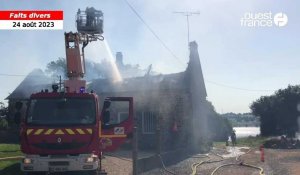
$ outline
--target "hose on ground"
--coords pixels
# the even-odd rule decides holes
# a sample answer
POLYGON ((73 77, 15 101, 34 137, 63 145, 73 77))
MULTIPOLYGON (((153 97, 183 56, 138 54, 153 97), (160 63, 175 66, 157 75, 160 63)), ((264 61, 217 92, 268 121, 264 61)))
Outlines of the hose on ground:
POLYGON ((171 174, 176 175, 175 173, 169 170, 165 167, 164 163, 160 154, 158 154, 158 158, 159 157, 164 170, 165 171, 171 174))
POLYGON ((205 162, 206 161, 200 161, 202 162, 194 163, 192 164, 191 169, 192 167, 192 171, 191 175, 195 175, 197 171, 197 167, 205 162))
POLYGON ((192 157, 195 158, 205 158, 205 157, 209 158, 208 160, 195 163, 193 163, 191 167, 192 171, 191 175, 196 175, 197 171, 197 167, 201 165, 201 164, 214 163, 219 162, 224 160, 223 156, 219 154, 212 152, 210 153, 216 156, 222 158, 219 160, 211 161, 211 157, 210 159, 209 155, 201 156, 202 157, 194 156, 192 157))
MULTIPOLYGON (((241 160, 240 159, 240 158, 242 155, 238 155, 237 157, 236 155, 236 161, 240 161, 239 163, 232 163, 224 164, 220 166, 219 166, 216 168, 214 170, 211 174, 212 175, 214 175, 217 171, 223 167, 228 166, 236 165, 248 167, 260 170, 260 172, 259 170, 260 175, 264 175, 264 171, 262 167, 260 167, 253 165, 245 163, 241 160)), ((243 155, 250 153, 249 152, 252 150, 250 149, 244 154, 243 155)))
POLYGON ((220 168, 227 166, 233 165, 237 165, 237 163, 227 163, 229 164, 225 164, 221 165, 214 169, 214 171, 210 174, 213 175, 214 175, 216 171, 217 172, 220 168))
POLYGON ((218 157, 220 157, 223 161, 224 159, 225 158, 221 155, 217 153, 215 153, 211 151, 211 155, 212 154, 218 157))
POLYGON ((243 166, 245 166, 253 168, 260 170, 260 175, 264 175, 264 171, 263 168, 256 166, 244 163, 243 162, 243 166))
POLYGON ((240 158, 242 155, 245 155, 249 153, 252 149, 250 147, 249 149, 245 154, 241 154, 236 157, 236 161, 241 161, 240 158))
POLYGON ((220 166, 219 166, 215 169, 214 170, 211 174, 212 175, 214 175, 217 171, 223 167, 227 166, 231 166, 236 165, 248 167, 253 168, 260 170, 260 175, 264 175, 264 171, 263 168, 256 166, 248 164, 242 163, 242 162, 240 163, 232 163, 224 164, 220 166))
MULTIPOLYGON (((236 157, 236 159, 237 161, 241 161, 241 165, 253 168, 260 170, 260 175, 264 175, 264 171, 262 167, 255 166, 250 164, 245 163, 241 160, 240 159, 240 158, 242 155, 240 155, 236 157)), ((250 147, 249 150, 244 154, 243 155, 245 155, 251 152, 252 149, 250 147)))

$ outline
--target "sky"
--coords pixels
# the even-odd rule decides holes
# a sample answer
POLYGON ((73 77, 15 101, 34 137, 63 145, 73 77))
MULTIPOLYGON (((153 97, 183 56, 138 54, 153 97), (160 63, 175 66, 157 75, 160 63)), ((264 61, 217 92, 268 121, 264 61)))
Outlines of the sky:
MULTIPOLYGON (((239 113, 250 112, 249 105, 261 96, 270 95, 280 88, 300 84, 300 58, 300 2, 293 0, 280 1, 276 0, 187 0, 183 1, 177 0, 126 0, 136 11, 159 38, 172 52, 171 54, 137 16, 127 4, 125 0, 7 0, 0 0, 0 10, 64 10, 64 30, 25 31, 0 30, 0 51, 1 55, 0 74, 1 87, 0 92, 0 101, 7 97, 22 80, 25 76, 7 76, 11 75, 25 75, 35 68, 45 69, 47 63, 61 57, 65 57, 64 42, 64 32, 75 31, 75 14, 79 8, 84 9, 92 6, 104 12, 104 36, 113 54, 119 51, 123 52, 125 64, 138 64, 145 69, 152 63, 154 71, 166 74, 185 71, 188 60, 187 25, 185 16, 173 12, 178 11, 199 11, 201 15, 194 15, 189 17, 190 27, 190 40, 198 42, 198 49, 207 91, 207 99, 212 102, 218 113, 234 112, 239 113), (249 27, 241 26, 241 19, 247 12, 254 13, 263 13, 270 12, 274 14, 281 12, 285 13, 289 19, 285 27, 249 27)), ((103 42, 97 42, 88 46, 85 53, 87 58, 99 62, 103 59, 112 59, 103 42)))

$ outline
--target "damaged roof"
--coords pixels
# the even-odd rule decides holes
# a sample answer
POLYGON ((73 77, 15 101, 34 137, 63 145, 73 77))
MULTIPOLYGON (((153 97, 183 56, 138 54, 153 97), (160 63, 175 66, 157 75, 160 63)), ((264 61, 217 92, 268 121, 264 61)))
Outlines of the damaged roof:
POLYGON ((149 76, 130 78, 125 79, 121 82, 112 82, 111 80, 105 79, 97 79, 93 81, 92 82, 89 86, 89 90, 90 88, 98 93, 117 92, 141 91, 150 90, 163 90, 170 89, 168 90, 176 89, 178 90, 186 88, 185 86, 184 79, 185 72, 179 72, 181 73, 167 74, 163 75, 163 74, 153 76, 149 76))
MULTIPOLYGON (((203 76, 201 66, 200 60, 198 52, 198 47, 196 42, 190 42, 190 58, 187 69, 183 72, 175 73, 171 74, 147 75, 142 77, 128 78, 125 79, 121 82, 114 82, 109 79, 98 79, 92 80, 92 82, 88 84, 88 89, 93 90, 98 93, 121 92, 149 91, 158 90, 186 90, 193 94, 200 94, 199 98, 206 98, 207 95, 203 76)), ((34 69, 19 85, 6 99, 10 100, 13 99, 28 99, 32 93, 40 92, 43 89, 50 89, 51 85, 52 79, 44 74, 42 70, 38 69, 34 69)))
POLYGON ((30 95, 33 93, 41 91, 43 89, 47 89, 51 88, 51 84, 52 80, 47 76, 45 75, 41 69, 34 69, 33 71, 28 74, 25 78, 17 87, 9 96, 4 99, 8 100, 12 100, 17 99, 15 100, 29 99, 30 95))

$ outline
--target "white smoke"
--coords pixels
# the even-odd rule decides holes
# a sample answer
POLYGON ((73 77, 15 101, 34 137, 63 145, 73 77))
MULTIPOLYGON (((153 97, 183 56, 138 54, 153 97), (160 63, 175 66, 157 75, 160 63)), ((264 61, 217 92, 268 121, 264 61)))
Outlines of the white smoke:
POLYGON ((90 43, 86 48, 85 51, 85 58, 90 59, 92 62, 99 63, 107 65, 105 69, 107 72, 108 78, 112 79, 113 82, 118 82, 122 81, 122 77, 118 69, 114 60, 114 57, 107 41, 104 39, 103 41, 99 41, 90 43))

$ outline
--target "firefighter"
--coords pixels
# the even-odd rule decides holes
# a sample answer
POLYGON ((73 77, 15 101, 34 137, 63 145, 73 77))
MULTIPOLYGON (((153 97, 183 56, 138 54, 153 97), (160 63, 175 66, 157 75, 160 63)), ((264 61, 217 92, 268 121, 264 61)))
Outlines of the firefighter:
POLYGON ((236 135, 235 130, 232 130, 231 136, 230 136, 232 144, 232 146, 235 146, 236 144, 236 135))
POLYGON ((80 9, 78 9, 77 14, 77 21, 76 19, 77 25, 81 27, 83 25, 82 22, 82 16, 80 16, 81 12, 80 9))
POLYGON ((95 15, 95 10, 96 12, 95 8, 92 7, 90 8, 87 7, 86 10, 86 16, 87 20, 86 25, 88 27, 92 27, 94 25, 95 15))

